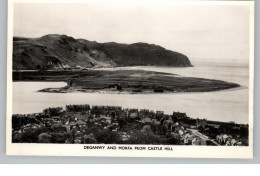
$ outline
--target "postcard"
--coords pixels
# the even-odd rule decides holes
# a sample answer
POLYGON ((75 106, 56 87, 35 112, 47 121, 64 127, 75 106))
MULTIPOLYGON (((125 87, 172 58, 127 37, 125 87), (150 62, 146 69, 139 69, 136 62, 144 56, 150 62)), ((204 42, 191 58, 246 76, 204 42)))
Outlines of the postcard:
POLYGON ((33 1, 29 0, 10 0, 8 6, 8 47, 7 70, 7 99, 6 154, 11 155, 48 156, 163 157, 207 158, 253 158, 253 92, 254 70, 254 1, 178 1, 168 0, 134 1, 126 0, 122 1, 62 0, 33 1))

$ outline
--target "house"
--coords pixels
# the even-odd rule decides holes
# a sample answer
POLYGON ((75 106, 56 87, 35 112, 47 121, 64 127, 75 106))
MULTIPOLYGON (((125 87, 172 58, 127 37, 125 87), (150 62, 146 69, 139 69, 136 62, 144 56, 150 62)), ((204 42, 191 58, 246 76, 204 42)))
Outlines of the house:
POLYGON ((43 114, 47 116, 57 116, 61 114, 62 112, 62 107, 56 107, 54 108, 48 108, 43 110, 43 114))
POLYGON ((188 118, 186 114, 186 113, 177 112, 173 112, 173 115, 172 116, 173 120, 179 120, 183 119, 188 118))
POLYGON ((122 108, 118 106, 92 106, 91 112, 92 114, 96 114, 99 115, 97 114, 112 115, 114 117, 119 115, 119 112, 122 111, 122 108))
POLYGON ((86 105, 67 105, 66 107, 66 111, 69 112, 89 112, 90 111, 90 107, 87 103, 86 105))

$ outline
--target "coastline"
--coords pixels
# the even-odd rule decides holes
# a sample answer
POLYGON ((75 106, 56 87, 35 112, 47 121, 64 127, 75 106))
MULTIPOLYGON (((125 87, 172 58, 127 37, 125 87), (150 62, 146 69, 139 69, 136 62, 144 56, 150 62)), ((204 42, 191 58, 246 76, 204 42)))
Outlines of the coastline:
MULTIPOLYGON (((72 87, 68 88, 67 87, 55 88, 46 88, 39 90, 38 91, 38 92, 53 93, 76 93, 74 92, 81 93, 91 93, 110 94, 152 94, 185 94, 203 93, 218 92, 232 91, 241 90, 247 88, 244 86, 240 86, 238 87, 230 88, 217 90, 207 91, 189 92, 190 91, 175 92, 169 91, 159 92, 155 92, 152 90, 147 90, 140 92, 133 92, 125 90, 124 91, 110 90, 103 89, 103 90, 88 89, 84 89, 76 87, 72 87)), ((54 82, 56 81, 52 81, 50 82, 54 82)), ((43 82, 45 81, 40 81, 43 82)))
POLYGON ((76 92, 92 92, 119 93, 139 94, 156 93, 172 93, 203 92, 208 92, 217 91, 240 87, 239 84, 227 82, 219 80, 194 77, 186 77, 175 74, 151 71, 139 70, 133 70, 95 70, 73 71, 52 71, 30 72, 13 72, 13 81, 38 81, 63 82, 67 83, 67 86, 59 88, 47 88, 39 91, 44 92, 53 92, 57 93, 76 92))

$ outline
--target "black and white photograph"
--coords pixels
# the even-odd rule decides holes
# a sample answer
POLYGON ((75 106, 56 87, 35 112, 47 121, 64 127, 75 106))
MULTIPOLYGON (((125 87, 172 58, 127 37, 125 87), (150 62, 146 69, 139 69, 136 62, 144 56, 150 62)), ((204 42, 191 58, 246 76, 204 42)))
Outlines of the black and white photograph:
POLYGON ((9 4, 8 33, 7 142, 7 153, 11 155, 52 155, 75 156, 129 156, 152 157, 197 157, 246 158, 252 157, 253 147, 253 76, 254 59, 253 55, 254 39, 254 3, 237 1, 224 2, 220 1, 144 1, 90 1, 44 1, 12 0, 9 4))

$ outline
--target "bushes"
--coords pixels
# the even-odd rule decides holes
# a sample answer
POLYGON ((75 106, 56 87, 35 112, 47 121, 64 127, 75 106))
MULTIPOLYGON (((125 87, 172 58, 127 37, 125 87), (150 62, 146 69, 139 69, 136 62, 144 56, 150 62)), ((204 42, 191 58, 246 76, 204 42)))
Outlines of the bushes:
POLYGON ((68 141, 70 139, 70 135, 65 133, 51 133, 52 138, 51 139, 51 143, 65 143, 67 139, 68 141))
POLYGON ((180 145, 180 136, 172 136, 168 138, 167 139, 167 143, 173 145, 180 145))
POLYGON ((85 134, 89 134, 83 137, 83 142, 87 144, 96 143, 113 144, 122 142, 121 141, 121 137, 119 133, 117 132, 107 130, 109 129, 104 129, 98 126, 92 124, 88 124, 88 128, 85 130, 85 134))
POLYGON ((38 135, 41 135, 39 134, 47 132, 50 130, 44 127, 41 128, 34 128, 36 129, 32 128, 28 129, 23 133, 22 133, 21 137, 21 141, 24 143, 37 143, 38 141, 38 135))
POLYGON ((99 143, 110 144, 116 144, 121 143, 121 136, 117 133, 119 132, 115 132, 107 130, 103 130, 95 134, 97 140, 99 143))

